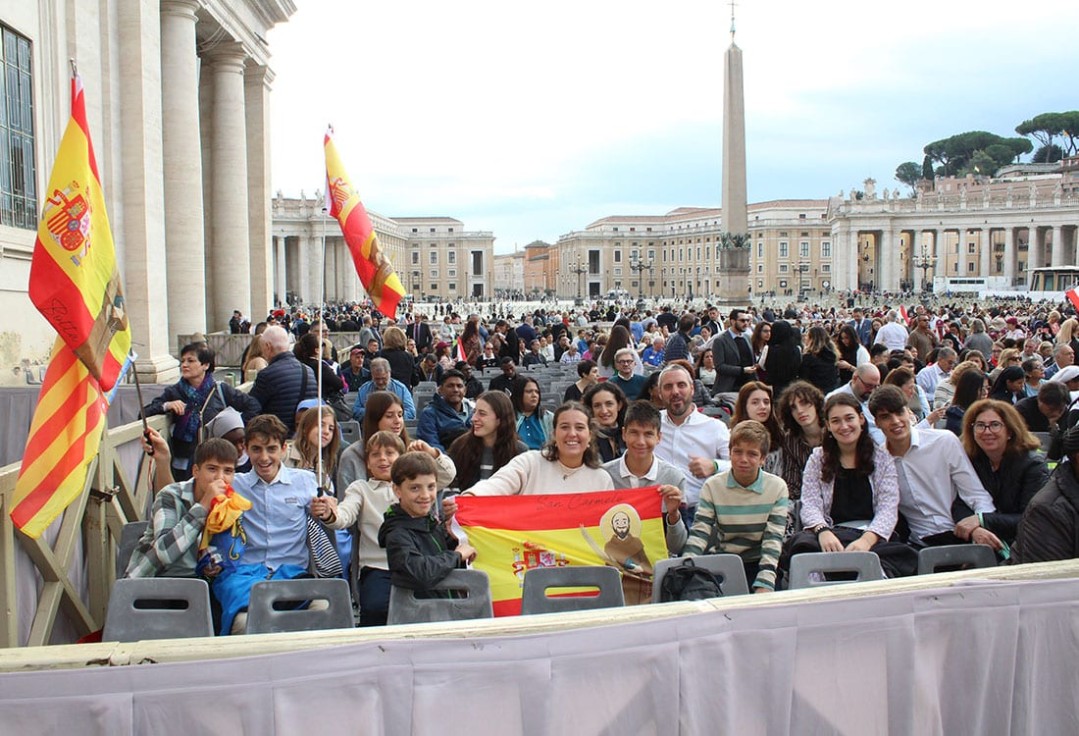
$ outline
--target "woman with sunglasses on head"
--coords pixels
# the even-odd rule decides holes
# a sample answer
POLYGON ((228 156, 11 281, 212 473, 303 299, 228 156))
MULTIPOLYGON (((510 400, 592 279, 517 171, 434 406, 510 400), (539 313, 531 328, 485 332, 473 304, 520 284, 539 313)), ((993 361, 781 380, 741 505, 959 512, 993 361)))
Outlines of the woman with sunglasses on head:
POLYGON ((968 541, 973 530, 981 526, 997 535, 1001 541, 1010 544, 1015 540, 1022 515, 1032 498, 1048 482, 1049 474, 1044 455, 1038 452, 1040 441, 1030 433, 1018 412, 1009 403, 986 398, 971 405, 963 418, 962 443, 984 488, 992 497, 997 511, 976 515, 958 498, 952 509, 956 523, 955 535, 968 541))

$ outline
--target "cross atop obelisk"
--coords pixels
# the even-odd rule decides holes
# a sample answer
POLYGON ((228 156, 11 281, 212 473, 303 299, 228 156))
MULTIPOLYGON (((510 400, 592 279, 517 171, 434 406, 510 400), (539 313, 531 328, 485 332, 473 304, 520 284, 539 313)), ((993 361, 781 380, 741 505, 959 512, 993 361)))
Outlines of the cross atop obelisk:
POLYGON ((735 28, 735 10, 736 4, 733 0, 727 4, 729 4, 731 8, 731 24, 730 29, 731 39, 731 43, 734 44, 735 28))

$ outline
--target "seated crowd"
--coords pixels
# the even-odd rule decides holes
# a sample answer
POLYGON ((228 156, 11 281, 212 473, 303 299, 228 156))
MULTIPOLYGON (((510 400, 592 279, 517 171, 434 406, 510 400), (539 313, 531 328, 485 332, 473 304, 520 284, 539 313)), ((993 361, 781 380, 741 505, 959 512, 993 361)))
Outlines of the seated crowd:
POLYGON ((475 315, 458 335, 450 318, 435 332, 420 315, 381 331, 369 316, 345 364, 337 365, 324 320, 295 335, 279 323, 265 326, 244 358, 254 382, 248 393, 214 381, 212 350, 197 342, 181 350, 181 380, 146 407, 146 414, 171 414, 168 438, 148 429, 144 444, 157 462, 152 517, 127 566, 128 577, 199 576, 209 579, 221 634, 242 632, 251 588, 257 581, 320 575, 318 533, 329 539, 344 575, 355 581, 361 626, 386 624, 391 585, 423 590, 474 559, 477 551, 449 531, 458 506, 452 494, 437 504, 440 489, 476 496, 585 492, 656 485, 670 557, 728 553, 740 556, 753 593, 783 589, 793 556, 807 552, 875 552, 887 578, 916 574, 919 548, 958 544, 986 544, 1004 565, 1079 557, 1079 377, 1069 317, 1058 329, 1064 340, 1046 357, 1038 336, 1058 323, 1011 319, 986 324, 989 314, 958 320, 917 307, 910 325, 893 309, 872 320, 863 312, 758 314, 736 308, 721 325, 718 308, 703 312, 617 315, 609 332, 594 335, 562 316, 498 320, 491 330, 475 315), (209 530, 208 518, 233 492, 246 501, 241 534, 209 530), (556 403, 544 405, 540 370, 564 376, 556 403), (338 422, 362 423, 352 444, 344 442, 338 422), (433 396, 417 387, 435 384, 433 396))

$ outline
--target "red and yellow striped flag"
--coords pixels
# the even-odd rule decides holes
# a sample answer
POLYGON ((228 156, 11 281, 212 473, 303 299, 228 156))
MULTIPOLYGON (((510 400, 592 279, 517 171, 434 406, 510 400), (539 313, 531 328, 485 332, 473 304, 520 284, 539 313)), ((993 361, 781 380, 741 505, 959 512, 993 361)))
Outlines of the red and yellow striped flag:
POLYGON ((103 390, 108 391, 121 379, 130 350, 131 340, 113 242, 86 116, 83 87, 77 74, 72 80, 71 116, 60 144, 49 180, 31 265, 29 292, 31 300, 97 380, 103 390))
POLYGON ((518 615, 521 609, 521 591, 526 570, 538 567, 577 565, 612 565, 623 573, 623 587, 627 594, 627 603, 650 600, 652 573, 655 563, 667 556, 662 517, 662 501, 655 487, 584 493, 487 497, 457 496, 458 509, 455 519, 477 552, 473 567, 488 572, 495 616, 518 615))
POLYGON ((370 219, 357 191, 352 186, 334 145, 331 128, 327 131, 324 141, 327 175, 327 199, 330 215, 338 220, 361 282, 377 308, 383 314, 392 318, 396 313, 397 304, 404 295, 405 291, 392 265, 382 250, 370 219))
POLYGON ((36 538, 84 491, 89 460, 97 453, 105 422, 108 404, 97 381, 62 338, 57 338, 36 407, 14 494, 11 517, 15 526, 30 537, 36 538))

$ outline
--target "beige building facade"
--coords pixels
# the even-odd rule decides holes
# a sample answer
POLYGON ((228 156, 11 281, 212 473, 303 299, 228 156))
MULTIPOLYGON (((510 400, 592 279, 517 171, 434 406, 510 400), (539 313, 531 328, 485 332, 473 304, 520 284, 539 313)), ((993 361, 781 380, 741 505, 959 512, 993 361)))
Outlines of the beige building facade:
POLYGON ((1021 165, 1005 168, 994 179, 938 178, 932 188, 919 189, 913 198, 890 193, 887 189, 878 194, 873 181, 867 179, 863 190, 853 197, 840 195, 828 201, 828 218, 839 257, 835 265, 834 287, 841 289, 868 289, 894 292, 905 288, 921 291, 925 282, 940 288, 964 287, 964 282, 997 291, 1029 287, 1031 269, 1079 265, 1077 234, 1079 230, 1079 159, 1071 159, 1051 167, 1021 165))
POLYGON ((493 283, 494 297, 500 299, 519 298, 524 296, 525 256, 525 251, 516 251, 511 254, 501 254, 493 256, 494 268, 493 283))
POLYGON ((27 298, 27 285, 38 216, 58 145, 70 113, 70 57, 76 61, 85 88, 87 113, 127 300, 140 374, 148 381, 173 382, 178 376, 176 360, 171 355, 175 335, 226 328, 232 309, 258 313, 271 305, 269 107, 272 79, 266 33, 296 12, 294 0, 155 0, 35 2, 0 0, 4 97, 10 112, 0 124, 10 145, 0 147, 0 170, 12 173, 0 183, 0 311, 6 316, 0 343, 0 360, 45 359, 55 336, 27 298))
MULTIPOLYGON (((485 231, 467 231, 461 221, 446 217, 414 218, 392 218, 367 210, 383 251, 393 265, 406 291, 416 301, 491 298, 494 272, 493 234, 485 231)), ((324 213, 322 192, 316 192, 313 197, 286 198, 279 193, 274 197, 272 210, 274 303, 313 304, 320 300, 320 262, 327 302, 361 301, 367 296, 359 280, 352 258, 336 220, 324 213), (325 259, 320 258, 320 250, 325 247, 325 259)))
MULTIPOLYGON (((548 260, 557 294, 564 298, 605 296, 612 292, 644 297, 670 299, 706 299, 714 293, 719 280, 717 246, 724 231, 721 208, 696 208, 684 207, 659 216, 607 217, 561 237, 548 260)), ((778 200, 748 205, 748 230, 751 235, 750 294, 773 292, 781 294, 818 291, 831 288, 834 254, 827 216, 827 200, 778 200)))

